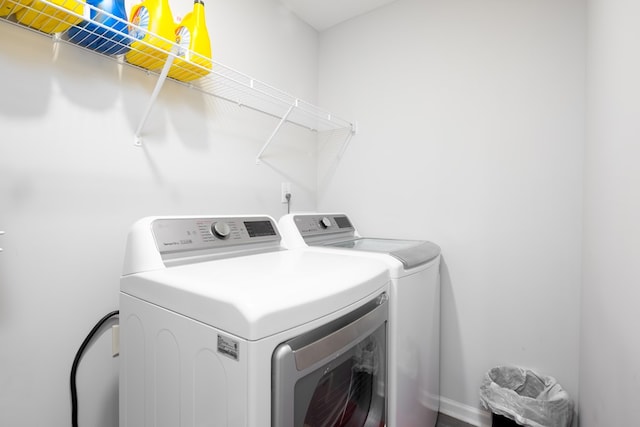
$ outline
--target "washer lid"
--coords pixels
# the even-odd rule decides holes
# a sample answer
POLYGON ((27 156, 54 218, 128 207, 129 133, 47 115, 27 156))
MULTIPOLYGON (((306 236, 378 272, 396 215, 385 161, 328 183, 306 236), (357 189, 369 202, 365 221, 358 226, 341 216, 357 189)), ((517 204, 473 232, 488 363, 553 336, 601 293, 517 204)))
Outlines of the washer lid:
POLYGON ((121 291, 248 340, 257 340, 304 324, 332 313, 371 296, 382 289, 390 281, 386 264, 379 260, 300 250, 289 250, 195 263, 128 275, 121 278, 121 291))
POLYGON ((439 246, 431 242, 425 241, 406 240, 371 238, 357 238, 344 241, 320 244, 320 246, 343 248, 371 252, 383 253, 388 254, 398 259, 404 266, 406 270, 427 263, 440 255, 441 250, 439 246))

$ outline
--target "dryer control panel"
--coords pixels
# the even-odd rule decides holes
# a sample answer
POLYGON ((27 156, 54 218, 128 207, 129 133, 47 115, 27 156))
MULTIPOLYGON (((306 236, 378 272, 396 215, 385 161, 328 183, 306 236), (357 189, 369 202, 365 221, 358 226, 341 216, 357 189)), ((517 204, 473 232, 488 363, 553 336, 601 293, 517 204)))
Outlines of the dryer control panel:
POLYGON ((187 252, 204 250, 232 248, 239 246, 248 249, 253 246, 263 247, 271 243, 277 246, 280 242, 280 236, 274 221, 268 217, 261 217, 252 216, 248 217, 206 217, 194 218, 190 217, 170 218, 158 218, 151 223, 151 227, 158 251, 162 254, 170 254, 180 252, 187 252))

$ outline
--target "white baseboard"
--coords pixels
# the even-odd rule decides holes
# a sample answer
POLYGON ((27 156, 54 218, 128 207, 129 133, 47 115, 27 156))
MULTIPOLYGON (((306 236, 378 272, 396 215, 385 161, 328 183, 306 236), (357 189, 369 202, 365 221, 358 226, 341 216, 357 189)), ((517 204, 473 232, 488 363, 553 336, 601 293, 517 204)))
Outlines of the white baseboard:
POLYGON ((491 419, 491 413, 487 411, 454 401, 441 396, 440 399, 440 412, 446 415, 477 427, 491 427, 492 422, 491 419))

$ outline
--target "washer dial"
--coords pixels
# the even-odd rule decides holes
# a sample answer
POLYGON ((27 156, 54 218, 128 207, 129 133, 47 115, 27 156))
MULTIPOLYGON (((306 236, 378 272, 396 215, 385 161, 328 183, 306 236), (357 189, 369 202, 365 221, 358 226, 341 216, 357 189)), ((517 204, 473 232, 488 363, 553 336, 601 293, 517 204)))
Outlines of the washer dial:
POLYGON ((319 224, 322 229, 326 229, 330 227, 332 225, 331 221, 328 217, 324 217, 320 220, 319 224))

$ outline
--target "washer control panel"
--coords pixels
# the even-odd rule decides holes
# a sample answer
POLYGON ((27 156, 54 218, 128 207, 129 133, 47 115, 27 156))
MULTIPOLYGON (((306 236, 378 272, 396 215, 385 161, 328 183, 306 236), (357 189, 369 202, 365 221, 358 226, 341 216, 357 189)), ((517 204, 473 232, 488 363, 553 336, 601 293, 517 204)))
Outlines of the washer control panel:
POLYGON ((280 237, 278 230, 273 220, 268 217, 204 217, 200 218, 163 218, 154 220, 151 224, 152 231, 158 251, 163 254, 187 251, 192 251, 223 248, 241 245, 258 245, 263 246, 267 243, 272 242, 279 245, 280 237))
POLYGON ((294 221, 296 226, 303 238, 311 236, 326 235, 348 232, 352 234, 355 230, 347 216, 345 215, 310 214, 308 215, 298 215, 294 216, 294 221))

